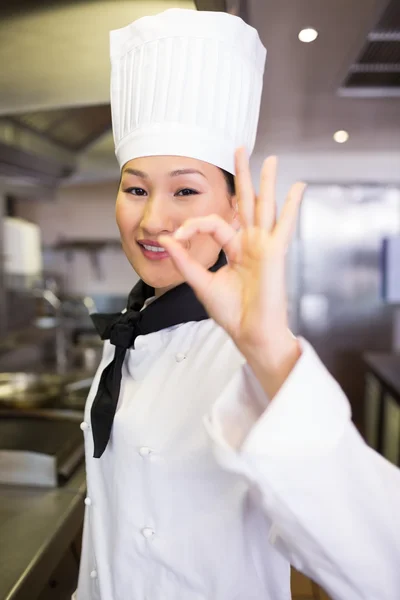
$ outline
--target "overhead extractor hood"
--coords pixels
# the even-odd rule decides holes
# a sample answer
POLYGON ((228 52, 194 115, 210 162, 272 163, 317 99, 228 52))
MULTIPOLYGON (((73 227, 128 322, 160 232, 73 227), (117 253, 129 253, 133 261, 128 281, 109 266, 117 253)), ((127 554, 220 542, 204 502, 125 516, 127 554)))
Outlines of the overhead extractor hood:
POLYGON ((50 188, 54 188, 75 172, 79 155, 111 128, 111 118, 109 104, 100 106, 58 109, 8 116, 0 117, 0 177, 9 181, 19 181, 50 188))

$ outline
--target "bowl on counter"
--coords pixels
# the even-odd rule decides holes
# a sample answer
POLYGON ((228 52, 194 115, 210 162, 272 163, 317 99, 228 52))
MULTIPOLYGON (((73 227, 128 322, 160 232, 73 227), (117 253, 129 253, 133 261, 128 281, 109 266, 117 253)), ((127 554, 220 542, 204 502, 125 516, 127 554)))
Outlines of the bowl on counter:
POLYGON ((70 409, 83 410, 84 406, 94 375, 93 371, 81 370, 74 370, 65 374, 51 373, 40 373, 20 372, 0 373, 0 409, 34 410, 41 409, 66 408, 70 409))
POLYGON ((13 408, 38 408, 50 405, 60 396, 64 382, 62 376, 55 374, 42 374, 19 372, 13 373, 0 373, 0 407, 13 408))

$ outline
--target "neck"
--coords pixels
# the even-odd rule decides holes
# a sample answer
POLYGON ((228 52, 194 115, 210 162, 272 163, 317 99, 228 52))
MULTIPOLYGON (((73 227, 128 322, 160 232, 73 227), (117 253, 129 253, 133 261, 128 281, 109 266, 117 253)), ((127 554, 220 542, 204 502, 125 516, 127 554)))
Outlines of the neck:
POLYGON ((155 292, 154 294, 156 298, 157 298, 163 295, 167 292, 176 287, 178 286, 176 285, 172 285, 167 287, 161 288, 155 288, 155 292))

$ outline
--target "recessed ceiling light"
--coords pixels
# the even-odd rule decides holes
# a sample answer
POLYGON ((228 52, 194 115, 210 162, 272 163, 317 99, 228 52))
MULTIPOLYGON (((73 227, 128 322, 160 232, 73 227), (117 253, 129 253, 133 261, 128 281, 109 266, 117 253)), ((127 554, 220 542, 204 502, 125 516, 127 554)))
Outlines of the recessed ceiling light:
POLYGON ((343 130, 339 130, 334 133, 333 138, 337 143, 343 143, 347 142, 349 138, 349 134, 347 131, 343 130))
POLYGON ((305 28, 300 31, 298 35, 299 40, 305 43, 309 43, 314 41, 318 37, 318 33, 315 29, 311 28, 305 28))

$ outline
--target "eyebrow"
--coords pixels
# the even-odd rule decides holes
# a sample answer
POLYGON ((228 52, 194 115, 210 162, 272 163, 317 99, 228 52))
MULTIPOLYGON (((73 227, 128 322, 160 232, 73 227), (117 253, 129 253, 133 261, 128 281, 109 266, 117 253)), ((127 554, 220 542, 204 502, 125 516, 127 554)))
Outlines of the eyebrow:
MULTIPOLYGON (((201 171, 194 169, 189 168, 187 169, 181 169, 175 170, 169 173, 169 177, 174 177, 182 175, 191 174, 199 174, 205 178, 207 177, 201 171)), ((143 179, 149 179, 148 175, 144 172, 139 170, 128 167, 124 169, 123 174, 128 173, 139 177, 143 179)))

